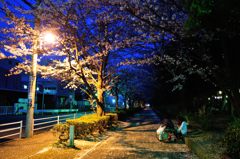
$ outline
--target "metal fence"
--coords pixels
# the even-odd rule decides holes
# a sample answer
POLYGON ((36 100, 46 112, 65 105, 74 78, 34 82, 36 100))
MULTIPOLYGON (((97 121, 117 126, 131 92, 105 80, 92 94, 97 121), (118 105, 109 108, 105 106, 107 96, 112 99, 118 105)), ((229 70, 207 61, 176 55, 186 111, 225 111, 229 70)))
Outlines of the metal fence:
POLYGON ((0 115, 13 115, 14 113, 14 107, 12 106, 0 106, 0 115))
MULTIPOLYGON (((47 117, 34 119, 34 131, 42 130, 48 128, 52 127, 56 124, 60 123, 60 122, 64 123, 68 119, 74 119, 81 116, 88 114, 86 112, 84 113, 79 113, 64 115, 47 117)), ((23 126, 23 121, 17 121, 19 122, 15 122, 0 124, 0 139, 11 139, 8 137, 12 137, 18 135, 19 138, 23 137, 22 136, 23 128, 26 126, 23 126)))
POLYGON ((21 121, 17 121, 19 122, 14 122, 2 124, 0 124, 0 139, 2 139, 18 135, 20 139, 22 136, 23 122, 21 121), (2 130, 2 127, 6 127, 4 128, 2 130))
POLYGON ((66 119, 75 119, 77 116, 77 114, 68 114, 70 115, 65 115, 57 116, 42 118, 34 119, 34 131, 40 130, 52 127, 56 124, 60 123, 61 122, 66 122, 66 119))

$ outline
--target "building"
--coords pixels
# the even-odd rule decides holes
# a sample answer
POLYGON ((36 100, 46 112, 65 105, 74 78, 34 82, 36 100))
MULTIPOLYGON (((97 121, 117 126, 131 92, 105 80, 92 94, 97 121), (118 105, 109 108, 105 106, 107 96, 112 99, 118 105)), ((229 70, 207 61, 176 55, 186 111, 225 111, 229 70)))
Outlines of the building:
MULTIPOLYGON (((8 71, 19 63, 19 61, 15 59, 1 59, 0 62, 0 106, 13 106, 14 104, 19 102, 19 98, 23 99, 27 99, 28 95, 28 93, 29 75, 22 73, 18 75, 15 75, 7 76, 10 72, 8 71)), ((68 89, 64 89, 64 87, 59 81, 52 79, 44 79, 40 77, 37 77, 36 96, 36 101, 38 109, 48 109, 63 108, 67 108, 69 107, 67 102, 65 102, 71 98, 74 100, 75 94, 74 96, 74 91, 72 91, 68 89)))

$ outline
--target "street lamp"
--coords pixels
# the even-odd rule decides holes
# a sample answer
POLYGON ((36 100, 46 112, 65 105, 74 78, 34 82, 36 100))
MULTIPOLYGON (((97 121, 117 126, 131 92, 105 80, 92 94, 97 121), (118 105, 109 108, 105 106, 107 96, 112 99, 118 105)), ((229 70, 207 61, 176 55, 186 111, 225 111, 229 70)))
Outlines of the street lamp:
POLYGON ((221 90, 217 92, 219 93, 217 94, 222 95, 222 91, 221 90))
POLYGON ((56 41, 56 35, 51 32, 47 31, 48 32, 43 33, 43 41, 48 43, 51 44, 55 43, 56 41))
MULTIPOLYGON (((38 50, 41 49, 41 42, 52 43, 55 41, 56 37, 53 33, 49 32, 44 32, 41 36, 39 32, 36 36, 36 37, 33 42, 33 47, 32 64, 30 76, 29 80, 28 99, 28 107, 26 119, 26 129, 25 136, 27 137, 31 137, 33 136, 34 118, 33 120, 34 112, 35 101, 36 89, 36 84, 37 70, 37 66, 38 50)), ((40 30, 40 20, 41 19, 37 18, 35 20, 35 30, 40 30)))

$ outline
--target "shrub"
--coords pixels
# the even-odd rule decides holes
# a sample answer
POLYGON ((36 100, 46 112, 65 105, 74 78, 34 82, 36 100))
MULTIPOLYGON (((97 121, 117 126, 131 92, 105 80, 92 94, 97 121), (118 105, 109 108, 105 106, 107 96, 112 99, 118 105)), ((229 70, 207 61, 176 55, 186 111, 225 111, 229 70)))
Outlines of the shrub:
MULTIPOLYGON (((110 124, 111 124, 116 124, 118 120, 118 114, 114 113, 108 113, 104 115, 111 117, 110 118, 110 124)), ((110 125, 110 126, 111 126, 112 125, 110 125)))
POLYGON ((60 144, 64 144, 69 138, 69 125, 67 124, 59 123, 61 124, 56 124, 51 130, 55 136, 58 136, 58 143, 60 144))
POLYGON ((231 123, 230 124, 226 131, 224 139, 224 141, 223 145, 226 146, 226 152, 233 158, 238 158, 240 155, 240 119, 237 119, 235 120, 231 123))
POLYGON ((74 124, 75 128, 74 132, 75 138, 82 139, 86 138, 88 136, 92 136, 97 134, 101 134, 103 132, 108 128, 117 123, 118 118, 117 114, 113 113, 109 113, 104 116, 97 116, 97 114, 92 114, 86 115, 76 119, 69 120, 64 124, 61 123, 54 126, 51 131, 55 134, 54 135, 58 136, 59 140, 58 142, 61 144, 64 144, 69 138, 69 126, 74 124))
POLYGON ((93 135, 95 133, 102 133, 108 125, 110 118, 110 116, 97 116, 97 114, 89 114, 91 115, 86 115, 81 117, 77 119, 69 120, 67 120, 67 123, 70 125, 74 125, 75 127, 75 138, 83 138, 89 135, 93 135))
POLYGON ((118 125, 118 121, 117 123, 118 119, 118 114, 114 113, 108 113, 105 115, 110 117, 109 121, 108 126, 107 128, 111 130, 116 130, 116 129, 118 125))

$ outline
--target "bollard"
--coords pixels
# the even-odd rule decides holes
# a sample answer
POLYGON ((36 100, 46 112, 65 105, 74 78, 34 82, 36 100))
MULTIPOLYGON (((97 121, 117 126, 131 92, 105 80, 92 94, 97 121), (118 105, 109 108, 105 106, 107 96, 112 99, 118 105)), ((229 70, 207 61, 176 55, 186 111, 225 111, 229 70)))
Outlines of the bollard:
POLYGON ((74 125, 70 125, 70 126, 69 130, 70 128, 69 133, 69 147, 74 147, 74 125))

